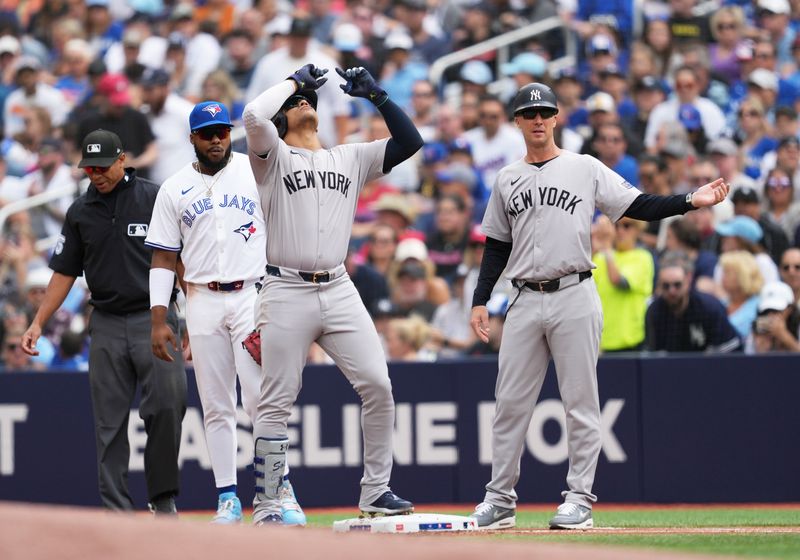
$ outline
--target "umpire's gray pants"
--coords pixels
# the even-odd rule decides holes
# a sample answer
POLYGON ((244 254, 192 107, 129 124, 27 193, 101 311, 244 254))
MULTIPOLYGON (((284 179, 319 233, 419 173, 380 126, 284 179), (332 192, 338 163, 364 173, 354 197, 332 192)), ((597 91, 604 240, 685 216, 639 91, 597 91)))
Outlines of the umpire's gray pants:
POLYGON ((526 287, 509 311, 505 322, 499 355, 499 372, 495 390, 496 404, 492 442, 492 480, 486 487, 485 502, 508 508, 514 508, 518 497, 514 489, 520 475, 520 463, 526 435, 550 359, 554 360, 560 393, 566 412, 569 464, 566 491, 562 492, 565 501, 591 507, 597 498, 591 491, 601 445, 600 412, 596 373, 602 324, 602 309, 593 278, 552 293, 535 292, 526 287))
MULTIPOLYGON (((182 355, 171 350, 175 361, 167 362, 157 358, 152 354, 150 310, 124 315, 111 314, 94 309, 89 322, 90 345, 89 366, 89 377, 94 416, 100 496, 104 507, 115 510, 134 510, 127 482, 130 451, 128 437, 129 412, 135 395, 137 383, 141 384, 141 398, 139 414, 144 421, 147 437, 144 461, 149 500, 166 493, 177 494, 179 489, 178 455, 181 437, 181 426, 186 408, 186 377, 182 355)), ((168 323, 180 341, 177 316, 173 305, 168 314, 168 323)))

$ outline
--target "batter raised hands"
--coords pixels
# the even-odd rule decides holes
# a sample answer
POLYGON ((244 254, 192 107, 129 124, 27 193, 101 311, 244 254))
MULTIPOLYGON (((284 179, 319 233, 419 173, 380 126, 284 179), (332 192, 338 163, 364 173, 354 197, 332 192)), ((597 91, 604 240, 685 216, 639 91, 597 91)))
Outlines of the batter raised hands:
POLYGON ((470 325, 478 338, 485 343, 488 343, 489 339, 489 316, 487 307, 482 305, 473 307, 471 313, 470 325))
POLYGON ((688 199, 693 206, 697 208, 715 205, 725 199, 730 189, 730 185, 725 182, 723 178, 719 178, 714 181, 704 185, 696 191, 692 193, 690 199, 688 199))
POLYGON ((289 78, 295 81, 298 86, 298 90, 308 89, 315 90, 319 88, 326 83, 328 79, 323 77, 328 71, 327 69, 318 68, 312 64, 306 64, 292 74, 289 78))
POLYGON ((344 70, 337 67, 336 72, 345 80, 345 84, 338 86, 346 93, 354 97, 359 97, 367 99, 377 106, 380 106, 388 97, 387 93, 378 85, 370 73, 364 67, 355 67, 344 70))

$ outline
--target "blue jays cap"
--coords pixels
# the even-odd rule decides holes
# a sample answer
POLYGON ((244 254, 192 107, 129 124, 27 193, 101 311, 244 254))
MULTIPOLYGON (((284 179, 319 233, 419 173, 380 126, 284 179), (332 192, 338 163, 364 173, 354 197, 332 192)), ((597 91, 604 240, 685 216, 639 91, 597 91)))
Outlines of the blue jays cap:
POLYGON ((680 105, 678 118, 679 122, 689 131, 700 129, 702 126, 701 116, 699 110, 691 104, 680 105))
POLYGON ((190 130, 194 131, 203 128, 210 126, 219 125, 233 127, 229 115, 227 108, 223 104, 216 101, 207 101, 196 104, 189 116, 190 130))

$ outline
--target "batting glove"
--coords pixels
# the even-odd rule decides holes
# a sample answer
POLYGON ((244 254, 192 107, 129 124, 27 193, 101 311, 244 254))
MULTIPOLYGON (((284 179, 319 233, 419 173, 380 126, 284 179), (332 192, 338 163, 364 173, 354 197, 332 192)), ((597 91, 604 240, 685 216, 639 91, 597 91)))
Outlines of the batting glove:
POLYGON ((375 106, 379 107, 388 99, 388 95, 376 82, 369 72, 364 67, 356 67, 343 70, 337 67, 336 72, 345 80, 345 84, 339 86, 343 91, 351 96, 364 98, 370 100, 375 106))
POLYGON ((296 82, 299 90, 308 89, 315 90, 321 87, 328 79, 323 77, 329 70, 315 67, 313 64, 307 64, 288 77, 296 82))

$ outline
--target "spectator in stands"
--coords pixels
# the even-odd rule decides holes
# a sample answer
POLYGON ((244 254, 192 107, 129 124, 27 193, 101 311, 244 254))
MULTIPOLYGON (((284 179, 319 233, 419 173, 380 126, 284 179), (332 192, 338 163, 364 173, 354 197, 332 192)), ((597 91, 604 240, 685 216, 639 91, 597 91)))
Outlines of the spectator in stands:
POLYGON ((415 238, 405 238, 396 247, 394 261, 387 275, 390 289, 392 303, 404 314, 417 313, 424 317, 426 321, 430 321, 437 306, 449 300, 449 288, 446 282, 435 275, 435 265, 428 257, 428 252, 424 242, 415 238))
MULTIPOLYGON (((489 195, 481 190, 479 177, 474 167, 464 163, 454 162, 449 164, 444 168, 436 173, 436 185, 435 194, 437 199, 447 196, 455 196, 461 199, 465 209, 467 222, 471 221, 475 223, 480 221, 485 211, 485 205, 489 195)), ((421 229, 432 230, 428 226, 420 221, 421 229)))
POLYGON ((465 296, 464 283, 469 271, 469 267, 462 263, 457 268, 453 276, 451 287, 451 297, 449 301, 438 306, 434 314, 431 325, 434 329, 431 336, 432 340, 438 348, 438 356, 452 358, 459 356, 462 352, 474 344, 476 339, 472 330, 469 325, 472 305, 465 296))
POLYGON ((614 100, 618 115, 623 118, 636 113, 636 106, 629 96, 628 76, 624 70, 616 64, 612 64, 601 70, 599 74, 599 90, 610 94, 614 100))
MULTIPOLYGON (((792 178, 786 172, 776 167, 768 173, 765 183, 766 215, 770 222, 781 227, 786 235, 786 239, 793 239, 795 232, 800 225, 800 202, 794 200, 794 186, 792 178)), ((784 248, 774 254, 774 258, 777 262, 780 255, 784 248)))
MULTIPOLYGON (((713 179, 720 176, 719 171, 711 160, 704 156, 696 159, 689 168, 688 180, 690 185, 699 184, 706 184, 693 182, 695 181, 709 178, 713 179)), ((718 223, 730 219, 735 213, 733 204, 730 198, 726 198, 712 208, 715 223, 718 223)))
POLYGON ((693 105, 700 113, 703 128, 707 138, 713 140, 720 136, 725 126, 725 117, 717 105, 709 99, 700 96, 700 85, 696 70, 683 65, 674 72, 675 95, 654 108, 650 115, 645 136, 645 145, 649 150, 655 147, 658 134, 665 123, 678 121, 679 109, 682 105, 693 105))
MULTIPOLYGON (((648 194, 665 195, 672 194, 670 188, 667 175, 668 168, 666 163, 663 158, 655 155, 643 154, 639 159, 639 189, 648 194)), ((652 250, 664 247, 658 247, 658 238, 662 220, 654 220, 647 223, 644 230, 640 234, 639 239, 645 246, 652 250)))
POLYGON ((615 123, 605 123, 598 128, 593 144, 597 157, 601 162, 621 176, 632 185, 639 185, 639 172, 638 165, 635 159, 626 153, 627 145, 622 126, 615 123))
POLYGON ((109 48, 115 43, 121 41, 124 28, 122 23, 113 20, 109 7, 109 0, 86 0, 86 14, 85 25, 86 37, 98 57, 104 57, 109 48))
MULTIPOLYGON (((665 96, 663 87, 659 79, 652 75, 646 75, 634 83, 632 91, 635 111, 622 119, 622 124, 626 132, 626 136, 631 138, 640 152, 644 145, 645 134, 650 114, 655 107, 664 101, 665 96)), ((639 152, 632 152, 638 156, 639 152)))
POLYGON ((762 230, 762 237, 760 243, 775 262, 779 261, 781 255, 789 245, 789 240, 781 227, 772 221, 767 213, 762 209, 761 200, 755 189, 745 187, 733 191, 731 198, 734 208, 734 214, 749 217, 756 221, 762 230))
POLYGON ((164 65, 168 39, 160 34, 155 33, 157 23, 152 16, 140 12, 136 12, 126 21, 121 43, 116 43, 111 46, 104 58, 108 71, 112 73, 126 73, 139 65, 147 67, 159 68, 164 65))
POLYGON ((734 142, 728 138, 720 138, 707 144, 707 152, 711 160, 717 169, 719 176, 723 178, 731 187, 731 192, 735 193, 737 189, 743 188, 756 189, 756 183, 753 179, 740 171, 739 166, 738 148, 734 142))
POLYGON ((782 282, 775 282, 764 285, 760 293, 757 316, 752 325, 752 334, 748 341, 748 352, 763 353, 780 351, 789 352, 800 352, 800 311, 796 305, 792 289, 786 284, 782 282))
POLYGON ((89 65, 92 61, 93 54, 90 45, 84 39, 76 38, 68 41, 64 46, 62 57, 63 73, 55 83, 55 88, 61 92, 69 105, 70 109, 84 99, 90 88, 88 73, 89 65))
POLYGON ((40 366, 38 368, 31 359, 33 358, 22 351, 22 335, 23 331, 6 332, 2 344, 2 364, 0 368, 3 372, 9 373, 16 372, 27 372, 38 369, 47 369, 40 366))
POLYGON ((366 308, 372 316, 374 315, 379 301, 384 300, 389 297, 388 283, 384 274, 374 268, 362 258, 352 245, 349 249, 345 264, 347 272, 354 284, 366 308))
POLYGON ((702 154, 706 153, 707 138, 704 129, 703 130, 701 116, 697 108, 689 104, 679 107, 678 121, 686 130, 690 142, 696 153, 702 154))
POLYGON ((753 179, 758 180, 761 174, 760 164, 763 156, 767 153, 776 149, 777 141, 769 135, 769 125, 766 118, 764 106, 758 97, 747 97, 741 104, 737 113, 739 125, 737 129, 740 142, 740 152, 743 157, 744 173, 753 179))
MULTIPOLYGON (((757 221, 748 216, 738 215, 727 221, 717 224, 715 228, 720 237, 720 253, 743 250, 750 252, 755 258, 764 281, 769 282, 776 281, 779 277, 776 264, 762 246, 763 230, 757 221)), ((715 280, 719 285, 722 280, 721 270, 718 265, 715 275, 715 280)))
POLYGON ((431 342, 433 330, 429 323, 421 316, 415 314, 408 317, 390 319, 386 333, 387 353, 387 361, 392 362, 403 361, 407 362, 422 361, 433 361, 433 353, 423 351, 424 347, 431 342))
MULTIPOLYGON (((800 185, 800 141, 794 135, 780 139, 777 148, 774 154, 769 154, 765 155, 762 161, 762 176, 766 176, 769 171, 773 168, 779 168, 792 178, 793 185, 800 185)), ((795 201, 800 200, 800 189, 795 189, 794 196, 795 201)))
POLYGON ((185 56, 186 80, 185 89, 180 93, 193 102, 198 101, 201 94, 202 82, 206 75, 218 67, 222 54, 222 48, 218 40, 213 34, 213 26, 202 25, 193 18, 193 7, 188 4, 178 4, 173 10, 171 16, 173 32, 177 32, 186 39, 185 56))
POLYGON ((77 333, 68 329, 62 334, 57 353, 50 365, 50 369, 87 372, 89 368, 87 351, 86 350, 86 337, 81 333, 77 333))
POLYGON ((460 91, 461 94, 468 92, 474 93, 480 99, 488 93, 488 87, 494 79, 492 68, 486 62, 479 60, 469 60, 461 66, 459 73, 458 80, 461 86, 460 91))
POLYGON ((126 150, 126 165, 136 168, 139 176, 149 177, 149 169, 159 156, 156 139, 145 115, 131 107, 130 84, 126 77, 120 74, 106 74, 98 83, 98 92, 102 97, 99 113, 86 116, 78 125, 78 138, 84 138, 92 131, 99 129, 107 130, 116 133, 121 139, 126 150))
POLYGON ((585 105, 586 110, 588 113, 588 127, 580 127, 580 132, 586 139, 583 148, 583 152, 595 156, 594 147, 594 139, 602 125, 619 122, 619 118, 613 98, 607 93, 598 91, 587 98, 585 105))
POLYGON ((426 79, 421 79, 413 83, 411 91, 411 101, 412 119, 414 124, 426 143, 434 141, 436 137, 437 97, 433 84, 426 79))
POLYGON ((618 49, 614 38, 607 34, 598 33, 592 36, 586 43, 586 55, 588 63, 588 69, 583 73, 582 80, 585 88, 587 92, 593 92, 598 90, 600 85, 600 72, 609 66, 617 64, 618 60, 618 49))
POLYGON ((244 107, 243 95, 240 91, 231 77, 225 70, 218 69, 211 72, 204 78, 201 91, 201 98, 205 100, 217 101, 228 107, 232 120, 236 123, 241 123, 241 120, 244 107))
POLYGON ((376 214, 376 225, 387 225, 395 231, 398 240, 416 222, 417 211, 411 201, 403 194, 397 194, 389 193, 380 197, 373 207, 376 214))
POLYGON ((206 23, 209 29, 216 29, 216 36, 223 36, 232 30, 236 13, 236 6, 227 0, 207 0, 195 8, 193 15, 193 19, 200 24, 206 23))
MULTIPOLYGON (((496 8, 491 2, 478 0, 461 4, 462 15, 458 25, 452 32, 452 48, 454 52, 482 42, 492 38, 495 33, 493 23, 498 15, 496 8)), ((491 52, 481 58, 486 61, 494 63, 496 56, 495 52, 491 52)))
POLYGON ((379 273, 384 276, 388 274, 390 266, 394 260, 394 255, 398 242, 397 233, 394 228, 386 224, 376 224, 365 246, 365 262, 379 273))
POLYGON ((646 20, 643 33, 643 42, 652 49, 659 63, 659 70, 658 77, 663 78, 668 67, 668 64, 671 57, 673 44, 671 30, 669 23, 666 18, 660 17, 651 17, 646 20))
POLYGON ((529 52, 523 52, 516 55, 511 61, 500 66, 500 71, 506 78, 503 83, 503 90, 501 94, 501 98, 505 103, 509 103, 520 88, 532 82, 541 82, 545 81, 547 70, 547 64, 544 58, 537 54, 529 52))
POLYGON ((763 278, 753 255, 748 251, 729 251, 722 254, 719 260, 719 267, 722 273, 720 286, 722 289, 721 298, 726 306, 729 320, 743 340, 747 337, 757 313, 758 301, 758 295, 764 284, 763 278))
POLYGON ((693 266, 694 272, 692 276, 692 288, 707 293, 716 293, 713 277, 718 260, 717 253, 701 248, 701 237, 696 223, 684 216, 672 221, 668 224, 665 243, 665 250, 672 252, 678 251, 686 254, 693 266))
POLYGON ((428 12, 427 0, 402 0, 395 6, 394 16, 407 30, 413 42, 412 51, 416 58, 428 65, 449 52, 451 43, 442 35, 436 33, 425 23, 428 12))
POLYGON ((645 337, 644 321, 647 304, 652 292, 654 279, 654 264, 652 255, 648 250, 637 246, 637 239, 640 232, 644 230, 644 222, 624 217, 614 225, 606 216, 600 215, 592 226, 592 260, 595 266, 594 276, 605 319, 600 345, 602 352, 619 352, 640 350, 645 337))
POLYGON ((774 122, 774 113, 776 106, 776 102, 779 90, 779 81, 777 76, 772 70, 756 69, 748 75, 746 84, 747 88, 746 97, 754 98, 760 101, 764 118, 770 123, 774 122))
POLYGON ((399 105, 408 111, 411 106, 411 91, 413 84, 419 80, 427 79, 428 68, 426 64, 412 58, 413 39, 403 31, 393 31, 385 38, 384 45, 387 55, 386 61, 383 67, 380 81, 382 85, 395 101, 399 105))
POLYGON ((742 342, 733 326, 729 322, 725 308, 713 295, 702 293, 691 288, 693 271, 691 262, 685 254, 669 252, 660 258, 657 286, 657 295, 646 312, 646 330, 645 349, 652 351, 683 352, 729 352, 742 350, 742 342))
POLYGON ((188 67, 186 57, 186 49, 189 43, 184 36, 177 32, 169 33, 166 53, 165 54, 164 69, 171 77, 170 81, 173 91, 184 97, 189 96, 188 85, 188 67))
POLYGON ((800 138, 800 122, 798 122, 798 114, 794 107, 786 106, 777 106, 775 112, 775 121, 773 129, 773 136, 779 139, 787 137, 791 137, 800 138))
POLYGON ((143 102, 145 103, 144 112, 155 137, 158 155, 150 170, 151 179, 159 184, 183 166, 193 161, 195 156, 190 143, 185 140, 190 134, 188 117, 193 108, 192 104, 186 99, 171 91, 169 75, 163 69, 148 68, 144 73, 141 80, 143 102))
POLYGON ((781 257, 780 264, 780 276, 782 281, 791 287, 794 293, 794 301, 800 305, 800 247, 793 247, 787 249, 781 257))
POLYGON ((37 166, 35 170, 24 177, 23 181, 27 184, 29 197, 48 191, 59 189, 72 189, 60 198, 30 209, 31 223, 36 240, 56 236, 60 233, 67 210, 72 202, 78 195, 78 184, 73 176, 71 168, 65 163, 63 142, 54 138, 45 138, 39 145, 37 166))
POLYGON ((17 304, 21 303, 22 290, 25 285, 29 270, 44 264, 43 260, 35 254, 35 239, 33 235, 28 212, 23 211, 10 215, 0 236, 0 303, 11 302, 17 304))
POLYGON ((453 194, 446 194, 439 198, 436 205, 434 228, 427 236, 426 241, 428 252, 428 258, 436 265, 436 275, 449 281, 463 260, 463 254, 467 244, 470 228, 470 213, 464 197, 453 194))
POLYGON ((248 88, 255 70, 256 59, 255 54, 256 46, 253 36, 246 30, 239 28, 235 28, 224 37, 223 43, 224 49, 219 67, 226 71, 233 80, 240 91, 245 92, 248 88))
POLYGON ((16 61, 14 67, 15 84, 18 88, 9 94, 5 101, 3 121, 5 138, 11 138, 25 129, 23 116, 31 107, 42 107, 49 112, 54 126, 61 126, 64 122, 69 111, 69 105, 61 92, 45 82, 41 72, 41 64, 37 59, 27 55, 22 55, 16 61))
POLYGON ((436 128, 438 138, 442 143, 447 144, 458 138, 463 134, 464 130, 461 111, 457 108, 448 104, 442 104, 439 107, 436 117, 436 128))
POLYGON ((793 68, 793 59, 791 50, 796 34, 796 30, 790 23, 791 6, 788 0, 757 0, 758 28, 765 30, 771 43, 776 46, 778 69, 779 73, 785 74, 784 68, 793 68))
POLYGON ((703 44, 711 43, 713 39, 710 28, 709 19, 708 15, 696 15, 694 10, 696 5, 696 0, 670 0, 671 15, 669 22, 672 37, 675 44, 690 42, 697 42, 703 44))
MULTIPOLYGON (((574 68, 568 67, 561 70, 555 75, 553 83, 553 89, 557 96, 559 108, 559 112, 557 116, 564 118, 564 126, 574 129, 581 125, 585 125, 587 120, 587 113, 582 99, 583 95, 583 87, 574 68)), ((556 127, 556 132, 560 129, 556 127)))
POLYGON ((708 46, 711 63, 711 72, 725 80, 728 85, 732 85, 740 77, 740 61, 737 55, 737 49, 740 45, 743 38, 745 23, 744 12, 738 5, 725 5, 713 13, 710 20, 711 33, 716 41, 708 46))
MULTIPOLYGON (((460 120, 462 131, 470 130, 481 125, 479 117, 481 96, 474 90, 468 90, 462 92, 460 96, 460 100, 457 105, 459 109, 460 116, 460 120)), ((444 137, 442 140, 446 140, 444 137)))
POLYGON ((487 95, 481 99, 479 110, 480 126, 464 133, 463 137, 472 147, 473 159, 485 185, 492 188, 498 171, 503 167, 514 161, 522 158, 525 154, 525 144, 521 133, 517 128, 509 124, 504 104, 496 97, 487 95))

